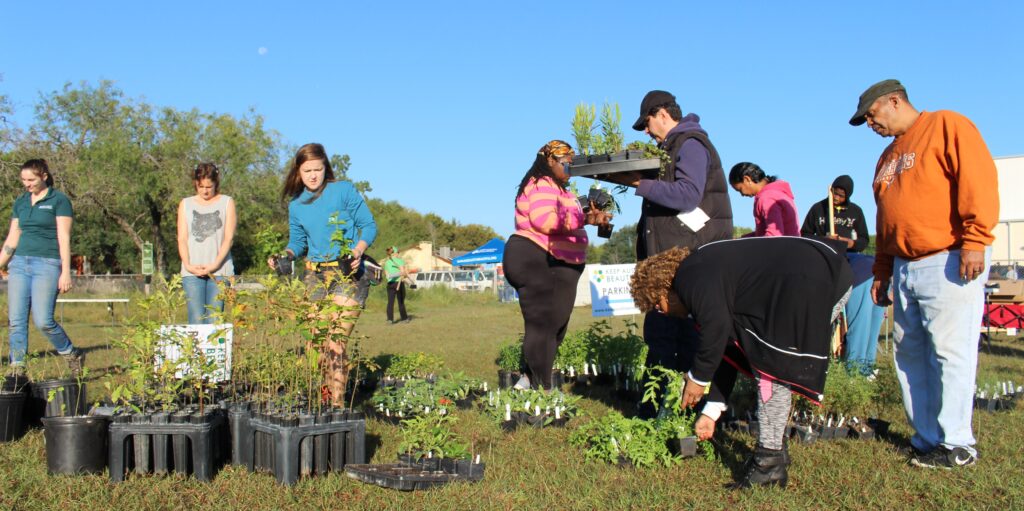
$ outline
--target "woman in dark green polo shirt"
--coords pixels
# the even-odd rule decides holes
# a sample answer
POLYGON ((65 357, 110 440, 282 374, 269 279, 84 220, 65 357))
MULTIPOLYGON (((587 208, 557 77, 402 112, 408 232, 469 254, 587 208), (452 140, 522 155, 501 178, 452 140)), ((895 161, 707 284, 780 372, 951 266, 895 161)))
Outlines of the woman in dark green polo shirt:
POLYGON ((73 212, 71 204, 67 196, 53 188, 53 178, 44 159, 31 159, 22 166, 20 177, 26 190, 14 203, 10 230, 0 253, 0 268, 9 267, 8 291, 10 359, 13 373, 24 374, 24 360, 28 345, 28 317, 31 310, 35 325, 66 360, 72 373, 76 375, 81 372, 83 353, 73 346, 65 331, 54 319, 53 315, 58 292, 65 292, 71 289, 70 250, 70 236, 73 212))

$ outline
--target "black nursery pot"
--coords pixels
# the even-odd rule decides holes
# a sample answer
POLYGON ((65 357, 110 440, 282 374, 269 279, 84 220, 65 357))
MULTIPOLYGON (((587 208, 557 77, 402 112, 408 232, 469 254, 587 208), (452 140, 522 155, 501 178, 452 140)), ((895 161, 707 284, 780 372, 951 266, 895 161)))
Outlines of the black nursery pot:
POLYGON ((45 417, 74 416, 85 415, 87 402, 86 386, 73 379, 64 379, 62 380, 50 380, 33 383, 31 387, 31 401, 30 418, 36 421, 45 417), (51 390, 54 394, 50 400, 51 390))
POLYGON ((668 448, 671 453, 683 457, 694 457, 697 453, 697 438, 694 436, 689 436, 685 437, 679 437, 668 439, 668 448))
POLYGON ((108 462, 108 418, 96 416, 77 416, 73 417, 43 417, 48 471, 53 474, 81 474, 85 473, 98 474, 104 472, 108 462))
POLYGON ((26 401, 26 394, 20 391, 16 392, 0 391, 0 442, 7 442, 20 438, 24 432, 24 405, 26 401))
POLYGON ((512 387, 519 378, 519 374, 514 372, 509 371, 499 370, 498 373, 498 384, 500 389, 506 389, 512 387))

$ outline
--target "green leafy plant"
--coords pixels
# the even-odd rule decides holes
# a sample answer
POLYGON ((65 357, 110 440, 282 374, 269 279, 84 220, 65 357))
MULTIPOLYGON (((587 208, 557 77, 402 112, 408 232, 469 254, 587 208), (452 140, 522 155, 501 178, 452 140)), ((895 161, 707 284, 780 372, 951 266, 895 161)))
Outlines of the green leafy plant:
POLYGON ((436 355, 420 352, 415 353, 395 355, 390 361, 390 365, 385 368, 385 376, 398 379, 417 378, 423 378, 437 374, 444 365, 443 359, 436 355))
POLYGON ((625 418, 620 413, 614 411, 589 422, 572 433, 569 439, 570 443, 584 449, 584 457, 589 460, 598 460, 614 464, 626 461, 637 467, 646 468, 661 466, 671 467, 678 464, 682 459, 672 455, 668 448, 666 436, 656 428, 654 421, 648 421, 635 418, 625 418))
POLYGON ((461 373, 453 373, 432 381, 416 378, 406 380, 400 385, 386 386, 378 389, 370 399, 371 404, 379 415, 403 418, 429 414, 447 415, 454 411, 460 402, 467 403, 475 394, 486 390, 486 384, 481 380, 469 377, 461 373))
POLYGON ((571 125, 571 129, 576 143, 576 154, 585 155, 591 154, 591 150, 593 139, 593 133, 595 117, 596 115, 594 106, 582 102, 575 106, 574 115, 571 125))
POLYGON ((403 420, 402 440, 398 448, 399 454, 409 454, 412 458, 433 457, 455 459, 464 459, 470 457, 470 452, 465 444, 460 441, 451 429, 458 421, 454 416, 434 414, 403 420))
POLYGON ((566 335, 558 348, 554 362, 554 367, 574 377, 577 373, 583 374, 585 366, 589 364, 591 349, 591 339, 589 331, 573 331, 566 335))
POLYGON ((407 418, 423 415, 446 415, 455 410, 455 399, 438 392, 434 384, 422 379, 410 379, 400 386, 389 386, 381 388, 370 397, 370 402, 378 414, 389 417, 407 418))
POLYGON ((605 102, 602 106, 600 120, 600 133, 595 133, 596 106, 580 102, 575 108, 571 128, 576 144, 577 153, 583 155, 621 152, 624 140, 624 136, 621 130, 621 111, 618 104, 605 102))
POLYGON ((655 144, 648 141, 634 141, 626 145, 626 150, 638 150, 643 151, 644 158, 658 158, 661 164, 659 172, 659 176, 664 176, 665 172, 672 168, 673 161, 670 155, 655 144))
POLYGON ((866 417, 872 414, 873 402, 876 396, 876 382, 860 374, 857 370, 851 371, 840 361, 832 360, 829 364, 822 406, 829 412, 835 415, 841 415, 848 418, 854 416, 866 417))
MULTIPOLYGON (((570 443, 584 449, 585 458, 617 464, 627 461, 636 467, 675 466, 683 459, 669 450, 668 443, 671 439, 693 436, 693 425, 697 416, 694 412, 688 412, 651 420, 624 417, 619 413, 613 411, 584 425, 571 434, 569 439, 570 443)), ((698 442, 698 447, 703 451, 705 458, 714 459, 714 452, 708 442, 698 442)))
POLYGON ((618 103, 611 103, 605 102, 602 106, 600 119, 601 127, 600 148, 595 148, 595 153, 615 153, 623 150, 624 136, 620 128, 621 122, 621 112, 618 103))
POLYGON ((657 411, 659 417, 667 417, 678 413, 681 409, 683 384, 685 383, 685 374, 659 366, 647 368, 642 403, 652 403, 657 411))
POLYGON ((500 370, 510 372, 521 372, 525 367, 521 338, 520 340, 507 343, 501 346, 497 357, 495 361, 500 370))
POLYGON ((498 424, 512 420, 512 413, 519 413, 542 420, 545 426, 558 419, 569 419, 579 415, 578 401, 582 398, 555 390, 549 391, 529 389, 524 391, 512 390, 503 391, 499 389, 487 393, 487 402, 483 406, 483 412, 498 424))

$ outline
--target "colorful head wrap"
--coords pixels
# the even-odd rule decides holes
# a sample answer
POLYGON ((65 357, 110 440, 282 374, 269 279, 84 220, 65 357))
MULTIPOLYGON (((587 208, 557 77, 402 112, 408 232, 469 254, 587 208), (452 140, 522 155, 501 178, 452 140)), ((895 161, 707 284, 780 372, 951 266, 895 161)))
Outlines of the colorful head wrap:
POLYGON ((574 152, 571 146, 566 142, 559 140, 552 140, 544 145, 538 152, 538 154, 547 157, 553 156, 557 158, 572 154, 574 152))

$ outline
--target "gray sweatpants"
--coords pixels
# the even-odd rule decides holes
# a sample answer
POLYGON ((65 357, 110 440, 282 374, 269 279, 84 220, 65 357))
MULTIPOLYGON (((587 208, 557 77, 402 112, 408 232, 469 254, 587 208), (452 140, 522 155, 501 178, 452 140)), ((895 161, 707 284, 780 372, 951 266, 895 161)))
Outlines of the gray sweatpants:
POLYGON ((783 437, 789 417, 792 404, 791 390, 786 386, 767 379, 758 378, 757 383, 758 404, 757 413, 759 424, 759 433, 758 444, 762 447, 775 450, 783 449, 783 437))

